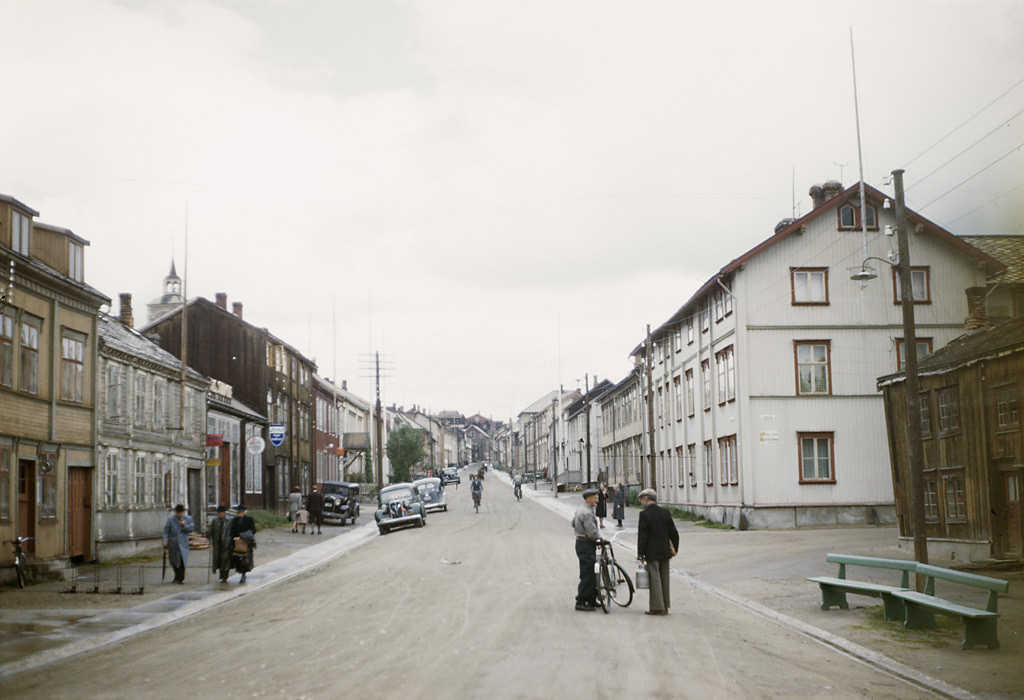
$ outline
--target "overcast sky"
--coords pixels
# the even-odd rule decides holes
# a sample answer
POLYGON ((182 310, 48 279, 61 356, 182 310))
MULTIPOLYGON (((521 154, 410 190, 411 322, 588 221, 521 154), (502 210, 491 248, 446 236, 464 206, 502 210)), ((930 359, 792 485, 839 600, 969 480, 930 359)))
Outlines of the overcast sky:
POLYGON ((851 63, 851 29, 855 43, 865 181, 889 193, 889 171, 905 167, 908 206, 956 234, 1024 233, 1024 2, 1009 0, 796 1, 406 0, 1 0, 0 190, 41 212, 39 219, 87 238, 86 281, 113 299, 131 292, 138 323, 174 261, 187 278, 187 295, 243 302, 245 316, 316 360, 323 376, 348 380, 349 388, 372 400, 369 353, 380 350, 387 362, 384 402, 508 419, 558 385, 576 387, 586 373, 618 381, 629 372, 628 352, 722 266, 770 235, 779 219, 808 212, 808 187, 831 178, 856 183, 858 160, 851 63))

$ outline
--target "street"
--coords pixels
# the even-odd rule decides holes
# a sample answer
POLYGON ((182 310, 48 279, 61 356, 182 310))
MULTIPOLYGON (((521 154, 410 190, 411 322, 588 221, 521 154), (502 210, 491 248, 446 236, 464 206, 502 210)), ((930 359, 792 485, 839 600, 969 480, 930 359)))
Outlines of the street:
MULTIPOLYGON (((3 695, 10 698, 245 697, 321 698, 350 696, 379 698, 412 697, 476 698, 633 697, 810 697, 917 698, 927 693, 674 578, 672 614, 664 618, 645 617, 646 592, 638 592, 631 607, 606 614, 573 610, 577 568, 570 525, 529 498, 516 502, 508 485, 488 477, 479 515, 473 512, 468 486, 448 487, 449 513, 430 513, 426 528, 398 530, 345 554, 312 573, 232 601, 150 633, 5 679, 3 695)), ((624 549, 619 551, 621 561, 631 572, 635 566, 624 549)))

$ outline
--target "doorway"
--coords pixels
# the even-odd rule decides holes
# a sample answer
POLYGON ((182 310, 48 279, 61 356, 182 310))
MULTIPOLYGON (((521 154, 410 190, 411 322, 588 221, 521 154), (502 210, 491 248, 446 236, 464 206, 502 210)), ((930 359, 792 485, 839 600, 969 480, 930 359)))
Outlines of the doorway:
POLYGON ((33 556, 35 552, 36 520, 36 475, 34 462, 26 460, 19 460, 18 485, 18 536, 32 538, 23 544, 23 551, 29 556, 33 556))
POLYGON ((82 563, 90 558, 91 550, 91 534, 92 512, 91 508, 92 494, 92 481, 93 469, 86 467, 70 467, 68 474, 69 547, 68 553, 73 563, 82 563))
POLYGON ((1022 500, 1021 495, 1022 479, 1020 470, 1003 472, 1004 514, 1005 519, 1003 524, 1006 535, 1006 549, 1004 553, 1019 555, 1024 554, 1024 530, 1022 530, 1022 500))

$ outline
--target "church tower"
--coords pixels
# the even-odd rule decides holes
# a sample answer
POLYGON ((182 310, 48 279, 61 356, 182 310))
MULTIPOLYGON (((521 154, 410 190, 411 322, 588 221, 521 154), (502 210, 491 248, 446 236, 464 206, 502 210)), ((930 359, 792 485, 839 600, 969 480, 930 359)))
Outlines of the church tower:
POLYGON ((173 258, 170 271, 163 281, 163 292, 161 296, 157 297, 147 305, 148 313, 148 323, 152 323, 157 318, 172 310, 180 309, 183 302, 183 283, 181 278, 177 275, 173 258))

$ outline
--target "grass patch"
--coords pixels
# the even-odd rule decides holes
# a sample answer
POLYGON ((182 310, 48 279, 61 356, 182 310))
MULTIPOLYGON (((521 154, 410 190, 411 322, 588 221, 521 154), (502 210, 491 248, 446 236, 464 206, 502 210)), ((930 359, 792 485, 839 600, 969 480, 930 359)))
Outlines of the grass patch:
POLYGON ((865 607, 865 623, 852 628, 879 633, 892 640, 904 643, 937 648, 945 648, 951 645, 958 645, 963 636, 962 621, 943 615, 935 615, 936 628, 905 628, 900 620, 885 621, 883 615, 883 605, 865 607))
POLYGON ((703 516, 694 513, 674 506, 666 506, 667 509, 674 519, 686 522, 692 522, 702 527, 713 529, 720 529, 731 530, 735 528, 732 525, 709 520, 703 516))
POLYGON ((260 509, 248 510, 248 514, 255 522, 257 532, 261 530, 282 527, 289 525, 289 521, 285 517, 269 511, 260 509))

